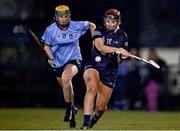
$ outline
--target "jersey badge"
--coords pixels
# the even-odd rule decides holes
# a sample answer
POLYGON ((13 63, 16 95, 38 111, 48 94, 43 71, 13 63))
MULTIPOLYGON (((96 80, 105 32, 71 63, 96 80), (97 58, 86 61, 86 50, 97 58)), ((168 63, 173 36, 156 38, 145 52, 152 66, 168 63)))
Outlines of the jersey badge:
POLYGON ((100 62, 101 61, 101 57, 100 56, 96 56, 95 59, 96 62, 100 62))

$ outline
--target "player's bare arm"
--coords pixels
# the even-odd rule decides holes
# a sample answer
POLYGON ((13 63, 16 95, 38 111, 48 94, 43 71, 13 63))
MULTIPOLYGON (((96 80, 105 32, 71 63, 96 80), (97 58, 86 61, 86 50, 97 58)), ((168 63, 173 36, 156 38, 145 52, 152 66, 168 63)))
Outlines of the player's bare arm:
POLYGON ((109 46, 104 45, 104 40, 102 38, 98 38, 94 40, 94 44, 97 49, 102 52, 107 53, 116 53, 117 52, 121 54, 123 59, 125 59, 129 57, 129 52, 126 50, 122 48, 111 47, 109 46))
POLYGON ((91 33, 91 34, 95 31, 96 27, 96 25, 94 23, 90 22, 89 23, 89 29, 91 33))
POLYGON ((55 64, 54 63, 54 59, 52 54, 51 47, 49 45, 45 44, 44 45, 44 49, 50 57, 52 59, 48 59, 48 63, 51 65, 55 64))

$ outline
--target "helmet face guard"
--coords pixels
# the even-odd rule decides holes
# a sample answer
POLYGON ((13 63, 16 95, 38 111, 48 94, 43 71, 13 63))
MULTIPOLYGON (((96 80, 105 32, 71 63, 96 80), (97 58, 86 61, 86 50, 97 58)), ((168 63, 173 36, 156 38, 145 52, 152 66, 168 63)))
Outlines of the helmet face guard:
POLYGON ((115 9, 110 9, 106 11, 104 17, 103 18, 104 24, 106 31, 111 32, 115 31, 119 26, 120 22, 120 11, 119 11, 115 9))
POLYGON ((71 18, 69 17, 71 17, 71 13, 68 6, 64 5, 60 5, 56 7, 55 10, 55 15, 54 13, 56 22, 57 23, 59 27, 64 28, 66 28, 69 24, 69 22, 71 18))

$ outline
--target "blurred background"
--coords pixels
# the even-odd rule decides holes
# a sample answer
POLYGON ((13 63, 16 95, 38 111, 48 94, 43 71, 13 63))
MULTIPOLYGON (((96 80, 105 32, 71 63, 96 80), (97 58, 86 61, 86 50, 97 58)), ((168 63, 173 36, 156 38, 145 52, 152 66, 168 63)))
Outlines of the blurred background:
MULTIPOLYGON (((11 107, 19 107, 34 108, 38 107, 49 108, 61 108, 65 105, 62 90, 59 86, 51 69, 47 63, 47 60, 31 35, 22 28, 26 26, 32 30, 40 39, 46 27, 53 21, 54 9, 57 5, 66 4, 70 7, 72 14, 72 20, 87 20, 95 23, 98 25, 102 25, 102 17, 105 11, 110 8, 116 8, 121 11, 122 19, 122 23, 121 28, 127 33, 129 40, 129 49, 135 54, 147 59, 153 59, 159 63, 162 67, 160 70, 158 70, 139 62, 127 61, 122 65, 119 66, 119 76, 117 79, 117 85, 115 89, 116 90, 111 99, 109 105, 111 109, 126 110, 147 110, 151 111, 164 110, 171 110, 173 111, 180 110, 180 29, 180 0, 138 0, 134 1, 130 0, 92 0, 88 1, 82 0, 10 0, 0 0, 0 108, 11 107)), ((74 78, 75 103, 80 107, 82 107, 85 91, 85 87, 81 72, 74 78)), ((92 44, 91 40, 91 36, 88 31, 81 39, 80 44, 84 63, 85 62, 90 52, 92 44)))

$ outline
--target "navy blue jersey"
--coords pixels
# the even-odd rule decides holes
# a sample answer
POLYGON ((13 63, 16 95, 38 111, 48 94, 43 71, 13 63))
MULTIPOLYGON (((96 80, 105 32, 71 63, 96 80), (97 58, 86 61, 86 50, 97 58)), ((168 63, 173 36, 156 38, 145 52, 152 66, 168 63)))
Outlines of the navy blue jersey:
MULTIPOLYGON (((98 70, 100 74, 100 77, 103 83, 108 86, 110 87, 114 87, 116 76, 118 65, 117 59, 117 55, 114 53, 107 53, 101 52, 94 46, 93 46, 90 59, 88 64, 87 64, 86 68, 94 68, 98 70)), ((95 32, 93 34, 93 40, 97 38, 103 38, 105 43, 104 44, 104 45, 113 47, 122 48, 126 49, 127 51, 128 45, 128 40, 127 36, 125 32, 118 28, 113 32, 115 33, 110 34, 107 32, 106 31, 104 28, 100 27, 101 28, 97 28, 95 32)))

